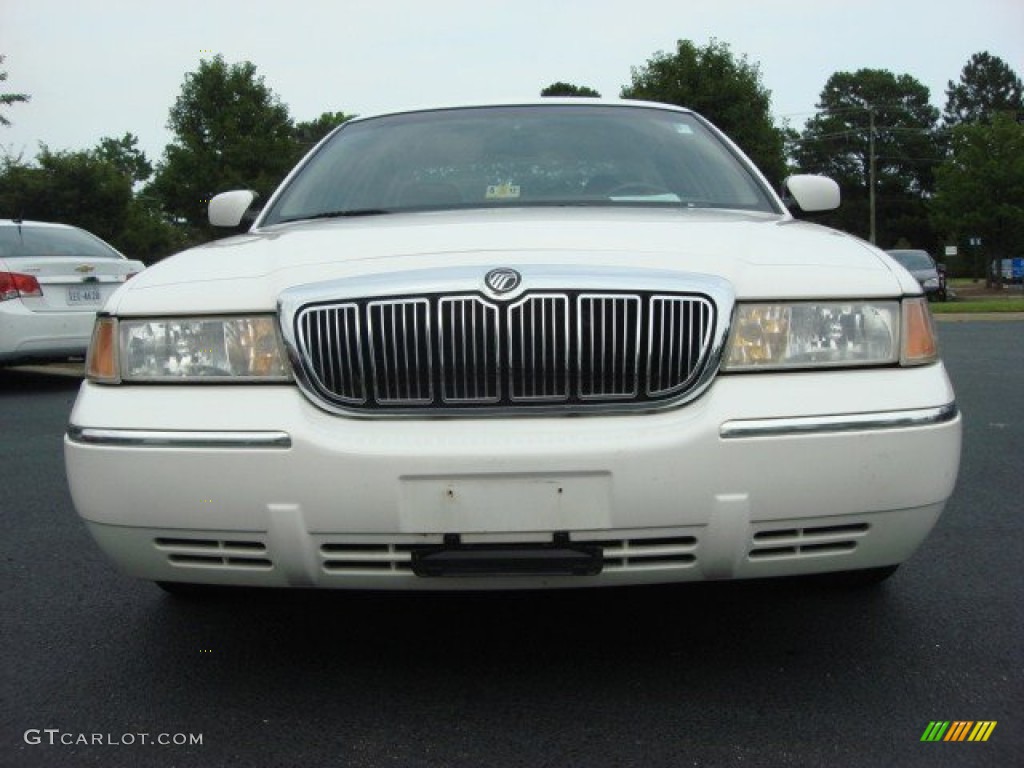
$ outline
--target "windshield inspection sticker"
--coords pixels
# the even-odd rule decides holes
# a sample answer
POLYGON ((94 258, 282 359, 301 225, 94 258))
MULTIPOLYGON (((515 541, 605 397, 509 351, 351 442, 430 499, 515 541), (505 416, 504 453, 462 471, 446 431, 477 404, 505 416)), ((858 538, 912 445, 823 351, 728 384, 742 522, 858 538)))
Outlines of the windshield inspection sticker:
POLYGON ((520 185, 514 185, 510 182, 506 182, 498 185, 488 185, 486 192, 486 199, 514 199, 520 197, 520 185))
POLYGON ((928 725, 920 739, 921 742, 936 742, 940 741, 949 742, 984 742, 988 740, 998 721, 930 721, 928 725))

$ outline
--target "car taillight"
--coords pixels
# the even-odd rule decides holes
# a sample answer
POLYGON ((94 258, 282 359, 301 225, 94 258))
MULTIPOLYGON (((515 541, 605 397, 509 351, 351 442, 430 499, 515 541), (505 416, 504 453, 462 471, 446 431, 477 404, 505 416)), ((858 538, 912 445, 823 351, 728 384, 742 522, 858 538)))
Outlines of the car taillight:
POLYGON ((0 272, 0 301, 15 299, 21 297, 37 297, 42 296, 42 288, 35 277, 18 273, 0 272))

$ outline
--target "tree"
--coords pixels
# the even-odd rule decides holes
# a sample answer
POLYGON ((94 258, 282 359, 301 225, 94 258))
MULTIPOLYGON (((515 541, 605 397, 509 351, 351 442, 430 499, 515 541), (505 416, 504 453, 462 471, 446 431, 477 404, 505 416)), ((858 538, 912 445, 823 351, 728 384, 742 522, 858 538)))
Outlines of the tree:
MULTIPOLYGON (((24 103, 30 101, 30 96, 23 93, 0 93, 0 106, 7 107, 17 103, 24 103)), ((10 125, 10 121, 0 112, 0 125, 5 126, 10 125)), ((4 82, 8 79, 8 75, 6 71, 0 71, 0 83, 4 82)), ((2 65, 6 57, 5 55, 0 55, 0 65, 2 65)))
POLYGON ((551 84, 544 88, 540 93, 540 97, 585 97, 598 98, 602 95, 597 91, 587 86, 581 86, 566 82, 559 81, 551 84))
POLYGON ((293 162, 296 162, 329 133, 342 124, 354 118, 356 115, 350 115, 343 112, 328 112, 323 113, 315 120, 299 122, 294 125, 293 134, 297 147, 293 162))
POLYGON ((995 113, 1006 112, 1016 117, 1024 114, 1024 84, 1004 60, 985 51, 972 55, 962 70, 958 85, 949 80, 946 92, 947 98, 943 121, 950 126, 958 125, 963 123, 990 122, 995 113))
POLYGON ((950 157, 936 170, 936 192, 930 208, 937 227, 952 234, 962 243, 968 238, 980 238, 989 268, 985 270, 987 284, 993 284, 993 263, 1000 259, 1018 256, 1024 239, 1024 127, 1009 115, 995 113, 990 123, 962 124, 953 129, 950 157))
MULTIPOLYGON (((184 243, 183 235, 164 219, 152 202, 133 194, 131 176, 106 156, 111 140, 104 140, 95 150, 55 152, 43 145, 33 166, 18 159, 6 158, 0 166, 0 217, 15 217, 70 224, 89 230, 131 257, 150 263, 182 247, 184 243)), ((144 155, 136 150, 138 163, 146 164, 144 155)))
POLYGON ((771 115, 771 94, 762 84, 759 66, 748 62, 746 56, 736 59, 726 44, 713 39, 701 49, 689 40, 678 40, 675 54, 658 52, 642 67, 631 69, 631 84, 622 88, 620 97, 668 103, 693 109, 711 121, 732 138, 751 158, 774 184, 779 184, 786 173, 783 138, 785 130, 776 126, 771 115))
POLYGON ((836 72, 828 79, 820 95, 817 114, 808 121, 792 153, 800 172, 825 174, 839 182, 845 201, 840 209, 821 218, 824 222, 876 242, 886 248, 902 239, 922 248, 933 248, 935 239, 924 204, 934 185, 934 166, 941 161, 941 147, 935 132, 939 112, 931 106, 928 88, 909 75, 895 75, 886 70, 862 69, 855 72, 836 72), (874 208, 872 204, 872 180, 874 180, 874 208))
POLYGON ((140 183, 145 181, 153 174, 153 168, 143 152, 138 147, 138 139, 133 133, 126 133, 119 139, 108 137, 102 138, 96 150, 98 157, 110 163, 134 183, 140 183))
POLYGON ((183 249, 189 244, 186 231, 170 222, 161 209, 158 201, 142 193, 137 193, 125 211, 122 231, 111 240, 121 251, 148 264, 152 263, 183 249))
POLYGON ((188 224, 195 240, 211 238, 213 234, 207 223, 207 204, 212 195, 235 188, 251 188, 266 198, 291 168, 296 154, 293 126, 286 107, 256 73, 256 67, 249 62, 228 65, 219 54, 211 60, 203 60, 197 71, 186 74, 180 94, 171 110, 168 125, 174 136, 173 142, 167 146, 154 179, 145 192, 158 200, 166 212, 188 224))
POLYGON ((112 165, 90 151, 52 151, 42 144, 35 167, 8 160, 0 180, 0 208, 9 216, 72 224, 86 229, 107 240, 115 239, 123 224, 123 215, 132 198, 131 182, 112 165))

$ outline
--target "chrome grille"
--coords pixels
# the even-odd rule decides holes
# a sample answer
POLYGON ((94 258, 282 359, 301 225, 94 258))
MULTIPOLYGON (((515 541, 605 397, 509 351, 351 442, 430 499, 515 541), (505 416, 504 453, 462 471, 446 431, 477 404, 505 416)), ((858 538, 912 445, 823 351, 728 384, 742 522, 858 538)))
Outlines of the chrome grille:
POLYGON ((433 388, 429 313, 429 302, 422 298, 411 298, 369 302, 367 306, 369 333, 369 350, 373 374, 374 399, 380 404, 416 405, 429 404, 433 399, 433 388))
POLYGON ((608 398, 635 398, 638 392, 637 385, 640 373, 639 344, 641 328, 640 321, 640 298, 635 296, 583 295, 578 298, 578 313, 580 396, 584 401, 608 398))
POLYGON ((309 393, 329 407, 370 412, 473 409, 586 408, 599 405, 654 404, 679 398, 696 386, 708 364, 716 320, 715 302, 703 295, 607 291, 537 291, 507 302, 474 293, 366 298, 301 306, 292 317, 299 364, 309 393))
POLYGON ((468 403, 497 403, 501 394, 499 372, 501 354, 498 330, 498 308, 477 297, 445 297, 438 302, 440 364, 442 387, 442 397, 445 403, 455 404, 468 403))
POLYGON ((671 296, 652 296, 650 306, 649 351, 650 371, 647 384, 647 394, 656 397, 670 394, 687 386, 696 374, 695 361, 700 359, 709 341, 712 326, 711 303, 671 296))
POLYGON ((366 401, 360 322, 360 308, 355 304, 342 304, 334 306, 318 308, 315 312, 304 313, 298 325, 298 334, 306 359, 308 369, 315 378, 318 388, 331 393, 340 403, 359 404, 366 401))
POLYGON ((534 295, 509 307, 509 347, 508 368, 510 397, 513 402, 565 402, 569 396, 569 339, 568 298, 563 295, 534 295))

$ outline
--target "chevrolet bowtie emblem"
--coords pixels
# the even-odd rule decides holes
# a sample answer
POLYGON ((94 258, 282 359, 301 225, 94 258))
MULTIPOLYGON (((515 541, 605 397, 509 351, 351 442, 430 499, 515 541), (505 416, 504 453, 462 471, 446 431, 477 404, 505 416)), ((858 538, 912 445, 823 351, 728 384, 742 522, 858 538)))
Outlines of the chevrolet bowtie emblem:
POLYGON ((94 271, 96 268, 92 265, 87 264, 83 264, 76 267, 74 271, 81 273, 88 273, 94 271))

